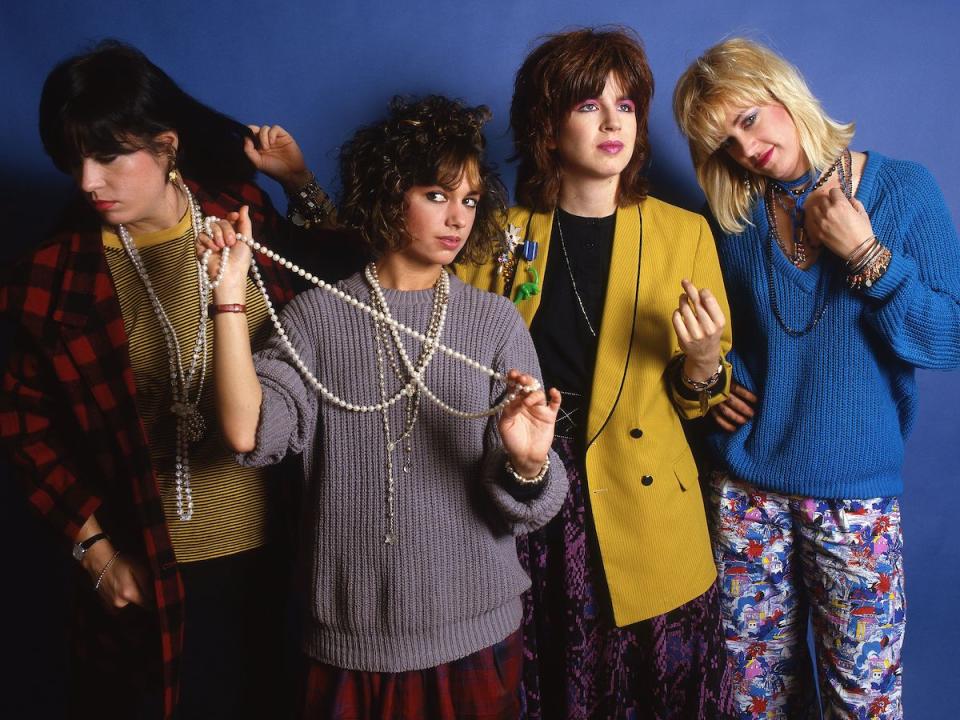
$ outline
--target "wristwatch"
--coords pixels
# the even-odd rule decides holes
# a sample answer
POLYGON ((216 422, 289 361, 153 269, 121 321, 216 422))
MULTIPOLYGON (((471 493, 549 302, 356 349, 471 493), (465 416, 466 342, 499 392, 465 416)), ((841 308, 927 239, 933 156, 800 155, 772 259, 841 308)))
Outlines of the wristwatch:
POLYGON ((76 543, 73 547, 72 553, 75 560, 81 561, 87 551, 97 542, 104 539, 109 540, 109 536, 105 533, 101 532, 93 535, 82 542, 76 543))

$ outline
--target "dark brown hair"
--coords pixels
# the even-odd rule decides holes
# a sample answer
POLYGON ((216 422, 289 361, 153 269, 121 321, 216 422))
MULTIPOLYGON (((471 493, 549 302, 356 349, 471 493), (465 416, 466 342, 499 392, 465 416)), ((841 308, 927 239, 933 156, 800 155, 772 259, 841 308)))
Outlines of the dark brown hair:
POLYGON ((175 160, 187 178, 213 183, 251 180, 256 170, 243 151, 243 139, 252 135, 247 127, 201 103, 181 89, 168 75, 134 47, 109 38, 100 42, 93 50, 63 60, 48 75, 42 91, 39 112, 39 130, 45 150, 60 170, 68 174, 87 156, 110 156, 145 149, 159 155, 172 154, 172 149, 155 141, 157 135, 170 130, 177 131, 180 141, 175 160))
POLYGON ((576 103, 602 93, 609 73, 617 77, 625 93, 635 104, 637 135, 633 157, 621 174, 617 201, 620 206, 634 204, 646 198, 648 187, 643 171, 649 157, 648 116, 654 81, 640 40, 631 30, 619 27, 587 28, 551 35, 528 55, 516 76, 510 118, 514 141, 514 153, 511 160, 519 160, 516 196, 521 204, 538 211, 548 211, 556 205, 560 186, 560 161, 554 149, 564 120, 576 103))
POLYGON ((439 96, 427 96, 413 103, 396 96, 391 103, 389 117, 359 130, 340 151, 340 175, 343 188, 338 219, 345 225, 357 229, 375 256, 404 247, 410 240, 405 221, 405 193, 415 185, 436 185, 452 190, 465 178, 480 194, 473 227, 457 261, 483 263, 491 257, 498 244, 506 201, 506 190, 484 158, 485 141, 481 128, 491 115, 486 106, 468 107, 458 101, 439 96))

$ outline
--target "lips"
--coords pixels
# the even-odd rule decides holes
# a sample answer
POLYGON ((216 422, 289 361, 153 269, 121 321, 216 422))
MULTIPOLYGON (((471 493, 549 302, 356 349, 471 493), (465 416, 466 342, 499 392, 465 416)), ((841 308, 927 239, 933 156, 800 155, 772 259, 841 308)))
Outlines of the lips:
POLYGON ((447 249, 458 249, 462 242, 460 237, 456 236, 442 236, 437 238, 443 246, 447 249))
POLYGON ((112 208, 117 204, 116 201, 97 200, 93 201, 93 205, 96 210, 100 212, 106 211, 112 208))
POLYGON ((771 147, 755 161, 756 167, 761 168, 765 167, 769 162, 771 158, 773 152, 773 148, 771 147))
POLYGON ((619 153, 623 149, 624 145, 622 142, 616 141, 606 141, 597 146, 600 151, 613 155, 619 153))

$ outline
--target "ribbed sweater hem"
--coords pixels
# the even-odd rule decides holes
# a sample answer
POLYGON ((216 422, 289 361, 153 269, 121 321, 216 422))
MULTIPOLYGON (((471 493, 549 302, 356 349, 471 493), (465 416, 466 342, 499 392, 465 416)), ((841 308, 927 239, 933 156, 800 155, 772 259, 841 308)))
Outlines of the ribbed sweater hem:
POLYGON ((317 661, 344 669, 373 672, 402 672, 430 668, 465 657, 503 640, 519 628, 522 618, 522 600, 517 597, 500 606, 477 617, 465 618, 446 626, 422 628, 405 633, 393 629, 383 628, 352 631, 313 623, 305 631, 303 651, 317 661))
POLYGON ((779 468, 773 469, 768 465, 741 458, 733 458, 727 457, 728 471, 739 480, 745 481, 758 488, 786 495, 827 499, 865 499, 897 496, 903 493, 903 479, 899 473, 884 473, 861 479, 851 477, 828 479, 821 485, 813 484, 809 477, 798 477, 798 472, 788 473, 779 468))

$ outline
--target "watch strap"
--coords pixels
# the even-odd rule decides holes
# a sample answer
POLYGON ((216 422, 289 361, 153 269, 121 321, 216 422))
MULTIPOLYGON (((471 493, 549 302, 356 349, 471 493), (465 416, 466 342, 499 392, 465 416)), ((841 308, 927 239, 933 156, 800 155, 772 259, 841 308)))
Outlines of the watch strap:
POLYGON ((73 557, 78 561, 80 561, 88 550, 97 542, 104 539, 109 539, 109 536, 105 533, 101 532, 95 534, 81 542, 77 543, 73 546, 73 557))

